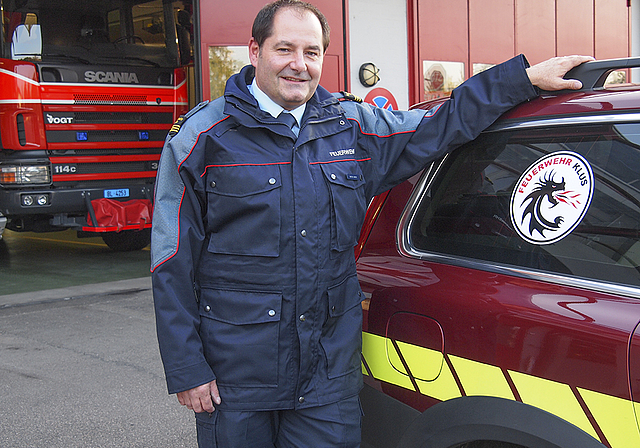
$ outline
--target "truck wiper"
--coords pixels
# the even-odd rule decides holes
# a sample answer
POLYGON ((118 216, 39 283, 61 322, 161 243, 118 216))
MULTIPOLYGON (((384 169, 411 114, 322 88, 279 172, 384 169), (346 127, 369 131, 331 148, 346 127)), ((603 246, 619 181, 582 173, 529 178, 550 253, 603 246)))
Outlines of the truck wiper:
POLYGON ((141 61, 153 66, 156 67, 160 68, 162 66, 161 65, 151 60, 145 58, 132 56, 124 56, 112 57, 106 56, 102 58, 105 59, 113 59, 124 60, 137 61, 141 61))
POLYGON ((62 58, 74 60, 83 64, 87 65, 91 65, 93 63, 81 57, 66 54, 56 53, 43 53, 42 56, 43 58, 46 57, 62 58))

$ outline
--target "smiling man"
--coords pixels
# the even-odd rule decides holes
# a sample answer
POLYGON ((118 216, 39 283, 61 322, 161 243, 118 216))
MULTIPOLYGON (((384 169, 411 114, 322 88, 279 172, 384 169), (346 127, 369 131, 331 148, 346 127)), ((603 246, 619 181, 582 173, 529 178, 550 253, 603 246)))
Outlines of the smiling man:
POLYGON ((537 95, 535 86, 548 90, 579 87, 579 82, 561 79, 571 67, 592 58, 580 57, 555 58, 530 68, 521 55, 468 80, 434 114, 423 111, 388 111, 354 101, 350 95, 333 95, 318 85, 330 32, 325 17, 312 5, 294 0, 279 0, 264 7, 256 17, 249 46, 251 64, 228 81, 224 97, 199 105, 173 127, 166 141, 157 178, 152 245, 152 273, 158 337, 169 393, 176 393, 180 403, 195 412, 199 447, 248 448, 359 447, 360 421, 362 295, 356 274, 354 251, 369 200, 423 169, 430 161, 472 139, 508 109, 537 95))
POLYGON ((323 57, 326 49, 323 37, 323 27, 328 37, 328 26, 324 17, 322 25, 316 15, 306 10, 287 8, 274 16, 270 35, 266 36, 260 31, 265 28, 259 21, 254 27, 254 37, 250 40, 249 47, 250 60, 255 69, 255 80, 259 89, 275 102, 287 110, 292 110, 305 104, 314 94, 318 85, 322 71, 323 57))

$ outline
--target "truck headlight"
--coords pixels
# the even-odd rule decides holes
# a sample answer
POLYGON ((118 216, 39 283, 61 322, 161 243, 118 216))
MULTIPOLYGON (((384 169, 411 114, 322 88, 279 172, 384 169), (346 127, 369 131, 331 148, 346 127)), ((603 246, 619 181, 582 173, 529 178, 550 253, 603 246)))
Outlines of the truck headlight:
POLYGON ((0 184, 5 185, 23 185, 48 184, 51 182, 50 165, 21 165, 17 166, 13 165, 2 165, 0 168, 0 184))

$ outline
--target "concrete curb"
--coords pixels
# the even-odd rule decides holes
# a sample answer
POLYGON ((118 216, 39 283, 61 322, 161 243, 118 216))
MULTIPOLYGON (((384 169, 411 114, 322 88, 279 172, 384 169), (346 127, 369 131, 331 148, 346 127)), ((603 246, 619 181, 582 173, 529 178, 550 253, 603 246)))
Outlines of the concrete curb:
POLYGON ((130 291, 151 290, 151 276, 141 278, 77 286, 55 289, 6 295, 0 295, 0 309, 23 305, 60 300, 70 299, 75 297, 101 295, 119 293, 130 291))

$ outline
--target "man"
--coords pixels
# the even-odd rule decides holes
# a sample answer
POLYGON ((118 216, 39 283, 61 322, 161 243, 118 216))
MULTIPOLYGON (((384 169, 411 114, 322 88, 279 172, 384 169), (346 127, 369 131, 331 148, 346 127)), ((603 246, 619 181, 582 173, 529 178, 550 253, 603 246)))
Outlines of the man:
POLYGON ((170 393, 177 393, 179 402, 195 412, 200 447, 357 447, 360 443, 360 410, 358 395, 362 382, 360 358, 363 297, 356 277, 354 250, 369 200, 421 170, 431 160, 475 137, 510 107, 537 96, 534 86, 547 90, 581 87, 579 82, 561 79, 570 68, 592 58, 584 57, 557 58, 527 69, 524 57, 515 58, 465 82, 436 113, 388 111, 332 95, 318 85, 330 32, 324 16, 313 6, 293 0, 279 0, 262 8, 255 20, 249 45, 251 64, 228 81, 224 97, 198 106, 176 125, 167 140, 158 173, 152 244, 152 271, 159 343, 170 393))

